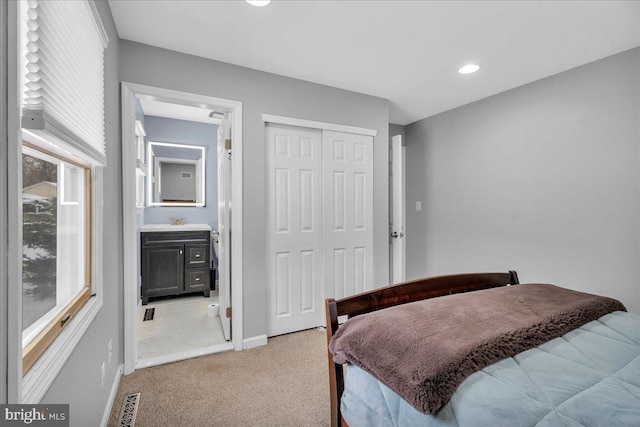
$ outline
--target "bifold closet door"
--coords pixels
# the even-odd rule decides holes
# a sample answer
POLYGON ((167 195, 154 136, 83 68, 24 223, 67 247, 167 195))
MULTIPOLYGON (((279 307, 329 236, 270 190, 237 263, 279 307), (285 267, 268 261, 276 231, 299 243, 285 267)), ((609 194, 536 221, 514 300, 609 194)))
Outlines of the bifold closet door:
POLYGON ((323 244, 325 279, 325 297, 341 298, 374 288, 373 276, 373 137, 329 131, 323 131, 322 141, 323 153, 324 206, 324 231, 323 244))
POLYGON ((267 279, 268 312, 267 335, 272 336, 315 327, 324 324, 323 300, 322 225, 322 170, 321 131, 307 128, 268 124, 266 128, 267 158, 267 279))

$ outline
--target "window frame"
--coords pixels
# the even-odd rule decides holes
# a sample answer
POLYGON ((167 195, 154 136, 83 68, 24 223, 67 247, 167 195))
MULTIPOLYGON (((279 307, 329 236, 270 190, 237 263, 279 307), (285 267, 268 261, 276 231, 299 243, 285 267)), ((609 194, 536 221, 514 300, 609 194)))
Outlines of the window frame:
POLYGON ((39 403, 60 372, 98 314, 103 305, 103 168, 79 151, 59 140, 52 142, 31 131, 23 129, 18 131, 19 139, 15 142, 14 149, 17 156, 21 159, 23 142, 54 157, 76 157, 82 163, 89 167, 87 186, 91 189, 87 199, 86 208, 91 210, 87 223, 89 239, 86 252, 90 255, 87 269, 91 285, 88 289, 88 299, 77 311, 52 341, 26 373, 23 367, 22 354, 22 270, 21 266, 22 252, 22 171, 21 162, 13 168, 19 183, 14 200, 16 200, 16 225, 19 230, 19 246, 16 250, 16 258, 20 260, 12 275, 21 284, 10 291, 10 301, 19 309, 9 316, 17 316, 18 322, 11 332, 18 351, 12 353, 19 359, 12 364, 17 367, 20 374, 14 381, 14 391, 17 395, 16 403, 39 403))
MULTIPOLYGON (((27 345, 23 347, 22 366, 23 376, 27 373, 62 331, 89 300, 92 293, 92 282, 91 269, 92 265, 91 254, 91 218, 92 214, 91 203, 91 163, 50 151, 37 144, 23 141, 21 153, 34 156, 29 151, 81 168, 84 172, 84 216, 85 220, 84 231, 84 250, 85 260, 84 283, 80 291, 51 319, 45 325, 27 345), (26 154, 24 148, 28 148, 26 154)), ((60 187, 59 198, 63 190, 63 169, 66 164, 60 164, 58 183, 60 187)), ((47 317, 45 313, 40 319, 47 317)))

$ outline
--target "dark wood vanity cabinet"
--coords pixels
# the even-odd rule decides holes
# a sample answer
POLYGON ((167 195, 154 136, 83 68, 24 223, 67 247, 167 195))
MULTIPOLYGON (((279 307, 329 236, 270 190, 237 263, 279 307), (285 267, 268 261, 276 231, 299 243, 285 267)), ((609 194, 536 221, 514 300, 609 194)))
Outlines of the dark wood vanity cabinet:
POLYGON ((141 233, 141 274, 142 278, 141 291, 142 304, 146 305, 150 297, 154 297, 199 292, 203 292, 205 297, 209 297, 210 287, 210 231, 158 231, 141 233))

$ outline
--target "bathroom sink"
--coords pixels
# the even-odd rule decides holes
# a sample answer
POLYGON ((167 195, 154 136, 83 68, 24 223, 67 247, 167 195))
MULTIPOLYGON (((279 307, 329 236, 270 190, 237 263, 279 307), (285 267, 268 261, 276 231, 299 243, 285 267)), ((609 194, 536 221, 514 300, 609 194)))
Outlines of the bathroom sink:
POLYGON ((211 226, 207 224, 185 224, 181 225, 159 224, 146 224, 141 226, 140 231, 146 232, 151 231, 191 231, 206 230, 211 231, 211 226))

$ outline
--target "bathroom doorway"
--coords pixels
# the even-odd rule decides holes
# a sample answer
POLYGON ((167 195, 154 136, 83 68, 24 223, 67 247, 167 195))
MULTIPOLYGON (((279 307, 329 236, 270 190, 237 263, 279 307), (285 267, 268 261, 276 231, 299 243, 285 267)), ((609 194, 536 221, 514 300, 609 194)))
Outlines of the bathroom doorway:
POLYGON ((137 369, 222 351, 242 349, 241 304, 242 299, 241 238, 241 117, 241 103, 233 101, 127 83, 122 83, 123 163, 123 212, 125 281, 125 375, 137 369), (233 243, 229 225, 234 223, 233 243), (231 301, 237 302, 231 317, 231 301))

